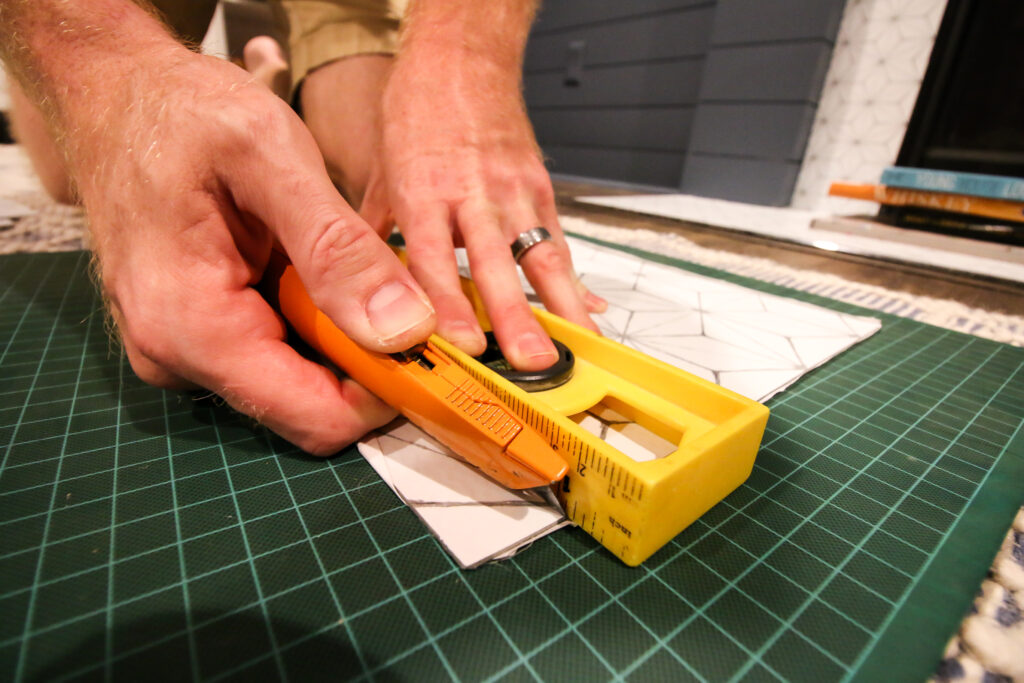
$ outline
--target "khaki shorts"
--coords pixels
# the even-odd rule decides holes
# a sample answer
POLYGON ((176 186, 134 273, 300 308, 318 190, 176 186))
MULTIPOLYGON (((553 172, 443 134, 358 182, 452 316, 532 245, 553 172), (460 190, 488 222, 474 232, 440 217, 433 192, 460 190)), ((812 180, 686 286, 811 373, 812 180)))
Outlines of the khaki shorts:
MULTIPOLYGON (((395 54, 398 46, 398 31, 408 0, 271 0, 274 15, 288 37, 293 84, 299 84, 308 73, 318 67, 341 58, 359 54, 395 54)), ((217 3, 213 0, 151 0, 180 38, 192 44, 200 43, 207 29, 217 3)))
POLYGON ((341 58, 361 54, 395 54, 398 48, 398 31, 408 0, 271 0, 274 10, 288 37, 293 84, 299 85, 309 72, 323 65, 341 58))

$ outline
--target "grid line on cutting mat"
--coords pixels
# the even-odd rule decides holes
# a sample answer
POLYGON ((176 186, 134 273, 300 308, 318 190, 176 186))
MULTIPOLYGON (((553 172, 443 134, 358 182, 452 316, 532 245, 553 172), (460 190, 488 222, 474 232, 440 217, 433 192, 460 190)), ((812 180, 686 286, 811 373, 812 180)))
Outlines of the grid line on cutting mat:
MULTIPOLYGON (((0 625, 0 678, 130 677, 158 666, 184 678, 211 680, 246 675, 301 679, 326 672, 369 680, 382 676, 476 680, 516 677, 537 680, 565 678, 719 680, 751 676, 779 679, 833 680, 853 677, 880 659, 927 676, 982 576, 1010 519, 989 521, 958 562, 972 566, 974 579, 959 577, 962 605, 922 605, 913 601, 935 571, 950 569, 950 539, 982 509, 1012 510, 1012 502, 993 493, 1021 471, 1022 350, 886 316, 880 333, 817 370, 769 403, 772 413, 752 478, 637 569, 626 568, 577 528, 555 533, 508 562, 462 572, 353 449, 327 462, 308 458, 214 402, 185 400, 138 383, 123 359, 111 354, 82 254, 11 256, 0 261, 0 445, 0 612, 13 616, 0 625), (933 640, 910 664, 916 633, 893 633, 910 608, 936 613, 914 628, 933 640)), ((854 306, 831 304, 838 311, 859 313, 854 306)))
MULTIPOLYGON (((820 586, 813 591, 808 599, 785 623, 786 626, 792 626, 795 622, 812 603, 809 601, 816 599, 821 590, 822 586, 820 586)), ((847 562, 854 556, 851 554, 840 564, 834 567, 827 580, 829 580, 841 572, 845 562, 847 562)), ((776 641, 781 634, 781 631, 777 631, 775 635, 766 642, 762 647, 762 652, 766 650, 776 641)), ((876 529, 892 514, 893 508, 890 508, 879 521, 876 529)), ((864 547, 864 543, 869 539, 865 538, 865 540, 855 545, 853 552, 860 552, 864 547)), ((949 391, 951 393, 969 379, 970 375, 961 381, 962 382, 949 391)), ((910 491, 903 491, 900 502, 910 496, 910 491)), ((743 675, 749 667, 741 668, 737 675, 743 675)), ((870 557, 877 560, 877 556, 872 553, 865 553, 870 557)), ((907 429, 908 432, 914 425, 910 425, 907 429)), ((905 571, 901 573, 910 576, 905 571)), ((930 465, 928 469, 929 471, 933 465, 930 465)), ((893 400, 899 396, 898 395, 891 400, 893 400)), ((923 419, 924 415, 918 420, 923 419)), ((918 481, 923 480, 919 477, 918 481)), ((1010 381, 1007 380, 1004 385, 1010 381)), ((992 355, 994 355, 994 350, 992 355)))

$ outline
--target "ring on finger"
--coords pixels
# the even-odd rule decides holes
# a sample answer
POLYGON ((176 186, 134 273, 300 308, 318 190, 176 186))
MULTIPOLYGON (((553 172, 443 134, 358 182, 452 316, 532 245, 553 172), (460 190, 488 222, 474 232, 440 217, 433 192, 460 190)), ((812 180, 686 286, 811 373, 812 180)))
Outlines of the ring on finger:
POLYGON ((511 249, 514 260, 518 264, 523 256, 533 247, 545 241, 551 241, 552 237, 548 230, 543 227, 536 227, 519 234, 511 245, 511 249))

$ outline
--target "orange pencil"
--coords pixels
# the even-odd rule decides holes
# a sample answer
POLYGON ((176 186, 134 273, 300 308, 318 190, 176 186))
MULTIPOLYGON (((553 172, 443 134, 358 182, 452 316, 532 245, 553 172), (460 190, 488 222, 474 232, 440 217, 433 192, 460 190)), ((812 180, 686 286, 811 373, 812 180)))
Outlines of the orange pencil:
POLYGON ((265 281, 282 314, 305 341, 345 371, 349 376, 396 409, 416 425, 506 487, 520 489, 549 485, 564 478, 569 466, 537 432, 523 422, 501 401, 430 341, 400 354, 389 355, 366 350, 352 341, 313 304, 294 269, 281 254, 274 251, 265 281))

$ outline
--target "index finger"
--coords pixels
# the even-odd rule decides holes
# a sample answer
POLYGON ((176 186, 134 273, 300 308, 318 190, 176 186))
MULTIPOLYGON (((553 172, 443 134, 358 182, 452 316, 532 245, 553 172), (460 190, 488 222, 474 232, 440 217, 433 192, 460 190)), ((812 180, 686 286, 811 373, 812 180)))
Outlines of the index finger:
POLYGON ((474 281, 486 308, 496 338, 505 356, 514 367, 521 370, 539 370, 548 367, 557 360, 558 354, 549 337, 534 317, 522 288, 517 270, 507 241, 494 215, 463 203, 456 216, 460 226, 473 226, 472 229, 461 229, 474 281))

